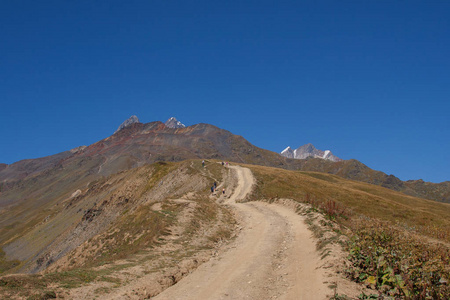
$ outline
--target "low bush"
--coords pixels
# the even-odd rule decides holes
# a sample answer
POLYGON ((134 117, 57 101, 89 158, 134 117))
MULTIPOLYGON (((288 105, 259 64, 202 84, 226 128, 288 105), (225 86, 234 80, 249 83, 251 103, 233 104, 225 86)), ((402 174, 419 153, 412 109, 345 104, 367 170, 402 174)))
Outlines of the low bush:
POLYGON ((417 299, 450 299, 449 281, 450 277, 450 251, 448 247, 442 244, 431 243, 415 236, 407 234, 403 231, 385 222, 366 218, 366 219, 352 222, 353 235, 349 243, 349 258, 353 266, 347 272, 350 278, 378 290, 383 294, 396 298, 417 299))

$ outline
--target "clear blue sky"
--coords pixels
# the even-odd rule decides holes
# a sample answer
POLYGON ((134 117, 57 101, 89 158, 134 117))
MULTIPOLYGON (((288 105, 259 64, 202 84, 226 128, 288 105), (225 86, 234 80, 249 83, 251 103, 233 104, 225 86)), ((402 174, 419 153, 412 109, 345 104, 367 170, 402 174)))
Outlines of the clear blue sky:
POLYGON ((450 1, 91 1, 6 1, 0 1, 0 162, 7 163, 54 154, 82 145, 89 145, 112 134, 122 122, 134 113, 145 123, 174 116, 187 125, 209 123, 242 136, 257 146, 278 152, 289 146, 296 148, 309 142, 344 159, 357 159, 374 169, 398 176, 401 180, 418 179, 435 182, 450 180, 450 12, 450 1))

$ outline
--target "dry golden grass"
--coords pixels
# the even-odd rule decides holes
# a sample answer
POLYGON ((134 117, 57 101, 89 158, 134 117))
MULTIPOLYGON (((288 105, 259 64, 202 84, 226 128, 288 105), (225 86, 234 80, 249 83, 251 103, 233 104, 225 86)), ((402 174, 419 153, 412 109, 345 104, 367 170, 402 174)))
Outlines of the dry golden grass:
POLYGON ((255 200, 261 198, 267 199, 280 198, 289 198, 303 203, 307 197, 311 197, 322 203, 332 200, 348 210, 350 214, 361 215, 386 221, 427 236, 450 242, 450 204, 442 203, 414 197, 375 185, 345 179, 334 175, 322 173, 290 171, 274 168, 248 165, 256 177, 258 184, 253 196, 255 200))

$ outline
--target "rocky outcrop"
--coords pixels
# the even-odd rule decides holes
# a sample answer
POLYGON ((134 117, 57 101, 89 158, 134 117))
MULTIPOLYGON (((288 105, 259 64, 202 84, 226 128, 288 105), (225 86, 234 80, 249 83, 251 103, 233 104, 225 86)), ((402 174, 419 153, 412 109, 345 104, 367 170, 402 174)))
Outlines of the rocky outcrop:
POLYGON ((176 117, 172 117, 165 122, 165 126, 171 128, 185 128, 186 126, 175 118, 176 117))
POLYGON ((76 153, 82 152, 83 150, 87 148, 87 146, 81 146, 74 148, 70 150, 70 152, 75 154, 76 153))
POLYGON ((114 133, 116 133, 126 127, 132 124, 136 123, 140 123, 138 117, 135 115, 133 115, 122 123, 114 133))

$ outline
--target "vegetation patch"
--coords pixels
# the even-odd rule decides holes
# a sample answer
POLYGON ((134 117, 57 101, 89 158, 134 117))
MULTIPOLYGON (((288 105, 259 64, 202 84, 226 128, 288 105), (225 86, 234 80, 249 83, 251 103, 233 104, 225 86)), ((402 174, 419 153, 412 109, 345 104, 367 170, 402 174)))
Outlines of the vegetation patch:
POLYGON ((92 259, 89 265, 93 266, 116 260, 125 258, 136 253, 142 248, 149 247, 156 243, 158 237, 167 234, 167 227, 174 220, 175 206, 170 211, 167 207, 162 211, 153 211, 147 206, 140 206, 136 211, 121 217, 117 224, 105 234, 98 237, 96 242, 102 245, 101 250, 92 259))
POLYGON ((58 298, 61 288, 65 289, 78 287, 84 284, 90 283, 94 281, 103 281, 118 284, 120 283, 117 278, 107 277, 104 270, 98 270, 96 271, 92 269, 82 268, 68 271, 51 273, 43 275, 13 275, 0 278, 0 284, 1 296, 6 298, 37 299, 51 299, 58 298), (52 289, 48 288, 51 286, 55 287, 52 289))
POLYGON ((348 276, 357 282, 363 283, 379 291, 383 294, 396 298, 419 299, 450 299, 450 289, 449 285, 450 273, 450 249, 442 244, 434 243, 428 243, 416 236, 407 234, 387 223, 372 219, 363 219, 353 222, 353 234, 349 243, 349 258, 352 263, 352 268, 347 270, 348 276))
POLYGON ((152 164, 152 172, 150 177, 148 178, 147 183, 139 196, 140 197, 158 184, 162 179, 165 176, 179 166, 179 165, 174 163, 162 162, 163 161, 152 164))

